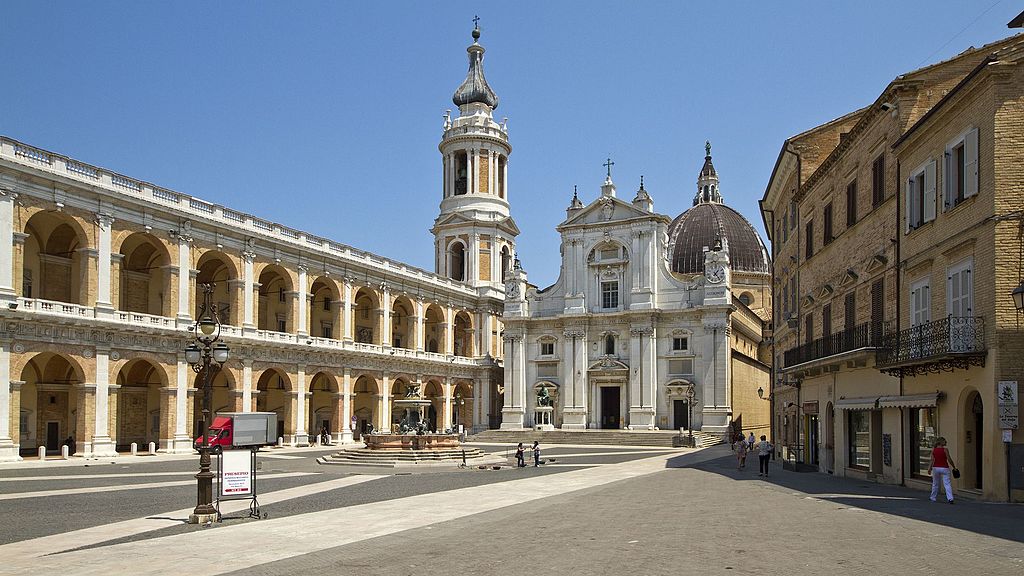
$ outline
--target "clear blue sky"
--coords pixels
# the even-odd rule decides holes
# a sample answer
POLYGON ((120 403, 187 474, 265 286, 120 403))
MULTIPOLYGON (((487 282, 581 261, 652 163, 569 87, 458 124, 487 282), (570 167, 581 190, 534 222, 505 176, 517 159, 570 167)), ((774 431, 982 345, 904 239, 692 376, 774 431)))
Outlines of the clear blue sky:
POLYGON ((657 210, 673 217, 691 204, 706 138, 711 140, 724 198, 761 229, 757 206, 784 138, 870 103, 894 76, 1012 34, 1005 24, 1023 8, 1012 0, 869 2, 491 2, 472 9, 464 3, 407 2, 6 2, 0 32, 0 133, 72 157, 432 270, 431 225, 440 201, 440 157, 437 149, 443 114, 466 71, 472 16, 481 16, 487 78, 501 99, 496 118, 508 117, 513 151, 509 166, 510 201, 521 232, 519 255, 533 282, 544 286, 556 280, 559 264, 557 226, 576 184, 585 203, 598 195, 606 156, 612 156, 619 195, 631 199, 642 173, 657 210))

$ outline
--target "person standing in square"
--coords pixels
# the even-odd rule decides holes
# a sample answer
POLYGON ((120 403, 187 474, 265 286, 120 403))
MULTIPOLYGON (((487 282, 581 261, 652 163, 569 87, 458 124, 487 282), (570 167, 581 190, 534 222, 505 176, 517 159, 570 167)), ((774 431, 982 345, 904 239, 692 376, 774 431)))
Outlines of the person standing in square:
POLYGON ((540 456, 540 452, 539 441, 535 440, 532 447, 534 463, 534 467, 539 467, 540 456))

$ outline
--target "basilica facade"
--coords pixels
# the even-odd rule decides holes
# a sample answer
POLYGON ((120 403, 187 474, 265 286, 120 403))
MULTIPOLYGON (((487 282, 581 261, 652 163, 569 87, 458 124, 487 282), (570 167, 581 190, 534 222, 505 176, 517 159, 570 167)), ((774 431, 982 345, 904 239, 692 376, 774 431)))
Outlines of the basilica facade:
POLYGON ((391 399, 417 384, 431 404, 427 415, 433 428, 480 430, 499 424, 502 348, 499 344, 504 293, 503 277, 514 258, 518 229, 509 215, 506 162, 511 151, 505 127, 491 119, 498 100, 484 79, 478 29, 469 50, 468 76, 453 97, 459 117, 446 117, 440 147, 444 166, 440 212, 434 224, 437 269, 430 272, 338 242, 8 138, 0 137, 0 460, 16 460, 23 454, 58 453, 67 441, 77 456, 113 456, 135 444, 143 451, 151 443, 164 452, 189 452, 199 428, 203 379, 184 359, 206 285, 210 283, 230 358, 212 377, 212 412, 276 411, 279 435, 287 444, 304 445, 325 428, 336 442, 353 442, 367 429, 390 429, 396 422, 391 399))
POLYGON ((770 264, 765 246, 751 225, 723 202, 708 143, 692 207, 674 220, 654 210, 652 197, 642 183, 631 200, 620 199, 609 169, 598 196, 586 206, 575 193, 557 230, 561 233, 561 273, 553 285, 540 289, 530 283, 521 265, 514 266, 506 285, 503 429, 687 429, 721 433, 729 427, 768 434, 770 369, 764 334, 770 308, 770 264))

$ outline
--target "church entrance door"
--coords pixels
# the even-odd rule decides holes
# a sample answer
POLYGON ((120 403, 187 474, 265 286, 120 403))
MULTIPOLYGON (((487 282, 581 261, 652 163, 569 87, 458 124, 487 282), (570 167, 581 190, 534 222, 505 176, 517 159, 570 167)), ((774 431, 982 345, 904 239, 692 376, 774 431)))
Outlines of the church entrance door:
POLYGON ((673 420, 676 429, 682 428, 686 429, 690 428, 688 420, 688 405, 686 401, 676 399, 673 403, 673 408, 674 416, 673 420))
POLYGON ((612 387, 601 387, 601 429, 618 429, 620 425, 620 387, 616 386, 612 387))

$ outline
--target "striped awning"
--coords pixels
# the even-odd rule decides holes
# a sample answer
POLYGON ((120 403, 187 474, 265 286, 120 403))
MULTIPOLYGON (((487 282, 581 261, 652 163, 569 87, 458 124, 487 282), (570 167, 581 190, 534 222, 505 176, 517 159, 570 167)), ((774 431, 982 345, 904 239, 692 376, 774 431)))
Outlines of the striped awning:
POLYGON ((878 397, 871 397, 841 398, 836 403, 836 408, 843 410, 874 410, 877 406, 878 397))
POLYGON ((936 407, 940 392, 933 392, 925 394, 897 396, 883 396, 878 399, 878 403, 879 407, 888 408, 911 407, 911 408, 922 407, 936 407))

